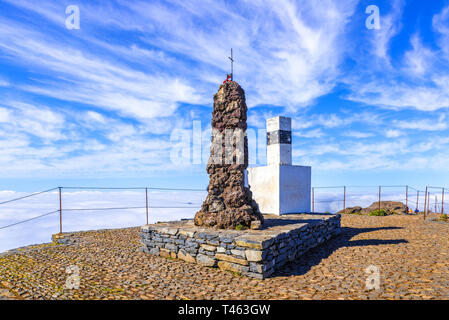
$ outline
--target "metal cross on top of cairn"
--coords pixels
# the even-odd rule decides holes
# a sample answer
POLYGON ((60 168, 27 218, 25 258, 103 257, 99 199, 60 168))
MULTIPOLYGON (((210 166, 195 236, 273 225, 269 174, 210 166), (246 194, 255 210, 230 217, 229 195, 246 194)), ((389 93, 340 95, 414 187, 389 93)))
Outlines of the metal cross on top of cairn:
POLYGON ((233 63, 234 61, 233 56, 233 51, 231 47, 231 56, 227 58, 231 61, 231 73, 226 75, 228 76, 227 77, 225 81, 223 81, 223 84, 229 81, 233 81, 233 63))

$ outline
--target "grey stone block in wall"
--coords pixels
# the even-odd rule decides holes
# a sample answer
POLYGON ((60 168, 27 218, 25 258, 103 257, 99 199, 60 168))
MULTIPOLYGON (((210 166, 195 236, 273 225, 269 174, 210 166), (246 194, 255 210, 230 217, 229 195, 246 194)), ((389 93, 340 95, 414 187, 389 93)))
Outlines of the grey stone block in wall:
POLYGON ((165 248, 176 253, 178 252, 178 246, 173 244, 167 243, 165 246, 165 248))
POLYGON ((224 247, 219 246, 218 248, 217 246, 216 252, 218 253, 222 253, 226 252, 226 248, 224 247))
POLYGON ((197 263, 201 265, 206 266, 212 267, 216 265, 217 260, 216 259, 211 257, 207 255, 202 254, 198 254, 196 257, 196 259, 197 263))

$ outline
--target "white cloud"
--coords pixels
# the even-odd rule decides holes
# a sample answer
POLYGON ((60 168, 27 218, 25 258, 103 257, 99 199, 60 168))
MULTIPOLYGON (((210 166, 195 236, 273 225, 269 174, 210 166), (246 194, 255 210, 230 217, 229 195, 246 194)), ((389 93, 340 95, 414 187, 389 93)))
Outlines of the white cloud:
MULTIPOLYGON (((91 110, 81 113, 65 110, 61 111, 51 110, 46 106, 16 101, 5 101, 5 107, 0 107, 0 174, 3 178, 12 177, 44 177, 65 175, 86 176, 95 172, 97 176, 104 174, 119 174, 125 172, 129 175, 139 175, 143 172, 175 170, 181 170, 169 161, 169 153, 171 146, 168 135, 146 135, 150 128, 132 124, 117 118, 112 118, 91 110)), ((176 125, 176 121, 171 119, 172 123, 166 129, 176 125)))
POLYGON ((401 20, 403 9, 405 2, 404 0, 394 0, 390 2, 391 4, 391 9, 388 13, 380 12, 380 29, 371 32, 375 35, 372 38, 372 45, 374 49, 374 55, 383 60, 388 64, 390 64, 390 57, 388 53, 390 43, 393 37, 398 34, 401 27, 401 20))
POLYGON ((399 83, 395 81, 391 81, 389 84, 371 83, 365 85, 361 84, 359 87, 359 91, 356 95, 355 93, 349 95, 348 98, 352 100, 391 109, 406 108, 415 108, 424 111, 434 111, 440 109, 449 107, 449 85, 439 86, 434 87, 421 85, 415 86, 410 86, 403 83, 399 83))
MULTIPOLYGON (((446 118, 387 121, 376 109, 365 112, 349 107, 325 113, 308 115, 316 98, 332 92, 338 84, 348 85, 348 99, 389 109, 413 108, 431 111, 449 106, 449 78, 444 60, 449 38, 447 29, 448 7, 434 17, 433 24, 441 51, 421 40, 419 31, 410 36, 410 49, 393 56, 390 48, 400 30, 404 1, 393 1, 390 12, 381 12, 381 30, 366 33, 372 40, 371 52, 349 56, 355 63, 352 73, 345 63, 347 54, 355 44, 348 27, 360 2, 355 0, 331 1, 280 1, 228 2, 205 1, 197 2, 175 1, 168 3, 159 1, 82 4, 82 29, 78 32, 68 32, 63 28, 64 4, 46 1, 37 7, 32 1, 18 0, 10 3, 50 21, 50 25, 37 28, 30 22, 34 15, 22 21, 0 17, 0 56, 12 65, 30 73, 26 78, 0 80, 25 95, 36 94, 61 100, 54 108, 18 96, 0 106, 0 147, 0 165, 2 176, 27 175, 35 169, 42 175, 61 174, 84 175, 113 173, 130 175, 159 170, 182 170, 168 161, 170 145, 168 136, 173 128, 191 128, 191 120, 201 116, 204 109, 210 110, 212 96, 229 68, 228 56, 230 47, 234 48, 235 62, 235 78, 246 89, 248 106, 261 105, 249 111, 248 125, 264 129, 266 119, 281 114, 292 114, 294 134, 299 137, 327 140, 323 145, 307 145, 307 139, 301 140, 301 149, 293 153, 326 168, 394 168, 401 165, 400 155, 409 155, 414 146, 402 135, 413 130, 442 131, 447 129, 446 118), (362 140, 348 142, 346 137, 359 139, 370 138, 377 134, 378 141, 366 143, 362 140), (197 105, 195 111, 178 108, 184 102, 197 105), (267 111, 263 106, 280 105, 267 111)), ((433 152, 438 147, 420 139, 415 145, 433 152)), ((414 155, 408 163, 422 163, 414 155)))
POLYGON ((406 67, 405 72, 413 75, 420 76, 425 74, 429 72, 431 66, 436 58, 434 52, 427 48, 422 44, 421 40, 417 34, 411 37, 411 42, 413 49, 405 53, 405 63, 406 67))
POLYGON ((441 49, 442 49, 446 56, 446 59, 449 60, 449 6, 446 6, 440 13, 435 15, 433 18, 432 22, 434 30, 439 33, 439 45, 441 49))
MULTIPOLYGON (((363 61, 369 61, 373 56, 384 57, 387 63, 371 63, 369 68, 357 69, 357 73, 342 80, 352 89, 347 98, 351 100, 390 109, 413 108, 424 111, 432 111, 449 107, 449 80, 447 74, 448 62, 441 59, 439 50, 424 46, 417 33, 410 37, 411 50, 405 52, 402 58, 395 61, 396 69, 391 66, 391 56, 386 49, 364 58, 363 61)), ((447 45, 445 33, 447 31, 442 21, 447 18, 449 8, 445 8, 441 13, 434 16, 433 25, 436 32, 440 33, 441 37, 440 45, 442 50, 446 52, 447 45)), ((391 14, 393 18, 388 18, 387 21, 396 21, 400 17, 403 1, 395 1, 391 14)), ((389 34, 381 43, 388 43, 394 33, 389 34)), ((386 48, 384 45, 379 48, 386 48)))
POLYGON ((88 111, 87 113, 86 111, 86 116, 87 120, 91 120, 97 123, 104 124, 106 123, 106 121, 105 117, 97 112, 92 111, 88 111))
POLYGON ((0 123, 3 122, 8 122, 10 121, 10 117, 11 113, 8 109, 4 108, 1 108, 0 106, 0 123))
POLYGON ((445 114, 442 114, 437 120, 421 119, 418 120, 416 119, 405 121, 394 121, 394 125, 400 128, 405 129, 425 131, 442 131, 448 129, 448 123, 446 119, 447 118, 445 114))
POLYGON ((350 130, 352 131, 346 131, 341 134, 344 136, 345 136, 353 138, 366 138, 373 137, 374 135, 373 133, 367 132, 354 131, 350 130))
POLYGON ((402 132, 398 130, 389 129, 385 131, 385 136, 389 138, 396 138, 401 136, 402 134, 403 136, 403 132, 402 132))
POLYGON ((360 112, 358 113, 354 113, 348 114, 338 115, 334 113, 324 114, 314 114, 310 116, 305 115, 301 116, 296 116, 292 118, 292 130, 301 130, 313 127, 334 128, 341 127, 345 127, 355 123, 374 124, 379 122, 380 115, 376 113, 370 112, 360 112))
MULTIPOLYGON (((141 119, 172 115, 178 102, 207 103, 211 94, 211 88, 219 84, 228 68, 227 58, 230 46, 234 47, 236 61, 235 70, 236 78, 248 90, 247 102, 250 107, 261 103, 287 106, 291 108, 302 106, 331 91, 341 71, 338 67, 344 56, 345 28, 357 5, 358 0, 345 0, 337 2, 328 0, 317 3, 306 1, 297 2, 284 0, 273 6, 270 1, 249 2, 242 4, 215 1, 191 3, 177 1, 171 5, 164 3, 139 1, 119 4, 114 8, 110 5, 86 4, 82 5, 83 28, 90 30, 96 26, 141 32, 141 39, 157 49, 148 49, 139 44, 124 45, 110 44, 80 32, 74 36, 102 48, 104 54, 100 57, 86 46, 81 50, 74 46, 75 42, 62 33, 56 42, 51 37, 5 20, 1 24, 0 47, 10 54, 21 59, 21 63, 39 64, 43 73, 49 71, 59 73, 61 79, 70 79, 69 83, 52 82, 20 86, 22 90, 54 97, 68 101, 76 101, 114 110, 124 115, 141 119), (132 57, 141 63, 145 73, 117 62, 122 57, 132 57), (169 55, 174 52, 184 54, 196 63, 192 68, 169 55), (197 80, 194 87, 188 79, 197 80)), ((10 2, 26 10, 32 10, 55 24, 62 25, 60 17, 55 13, 62 7, 45 1, 38 7, 28 1, 10 2)))
POLYGON ((318 138, 322 137, 326 135, 321 129, 316 129, 312 130, 299 132, 297 131, 293 131, 293 133, 295 136, 307 138, 318 138))
POLYGON ((57 98, 63 100, 91 104, 106 109, 115 111, 122 115, 142 119, 172 115, 177 107, 177 103, 182 101, 196 103, 200 101, 195 89, 179 78, 161 74, 149 74, 130 68, 104 56, 99 56, 59 42, 41 33, 29 29, 8 20, 0 20, 0 47, 3 51, 20 60, 20 64, 30 64, 36 66, 39 72, 52 74, 58 81, 50 81, 31 84, 16 85, 21 89, 27 91, 57 98))
MULTIPOLYGON (((339 73, 338 65, 342 58, 344 48, 341 44, 343 40, 345 27, 349 17, 353 14, 357 1, 331 1, 323 1, 319 3, 280 1, 273 7, 271 2, 263 1, 242 4, 209 2, 194 3, 178 2, 169 9, 160 3, 137 2, 129 3, 128 7, 135 17, 134 27, 144 32, 143 40, 168 52, 183 52, 200 65, 193 70, 185 70, 193 76, 208 82, 219 83, 228 69, 227 58, 230 46, 234 47, 235 59, 235 78, 245 87, 245 83, 252 83, 247 88, 247 102, 250 106, 261 104, 285 105, 293 107, 305 104, 331 90, 339 73), (276 82, 277 86, 269 85, 276 82), (320 24, 316 21, 326 21, 320 24)), ((112 22, 115 16, 110 14, 107 21, 112 22)))
POLYGON ((7 80, 0 77, 0 87, 8 87, 10 86, 10 82, 7 80))
POLYGON ((30 134, 46 141, 54 140, 58 140, 63 138, 62 130, 65 123, 64 117, 60 114, 55 112, 48 107, 42 105, 38 106, 17 101, 11 101, 4 103, 10 107, 8 109, 2 108, 0 110, 0 122, 5 122, 2 127, 9 130, 9 132, 24 133, 30 134), (1 113, 3 113, 6 121, 1 121, 1 113))
POLYGON ((266 120, 274 117, 279 115, 281 114, 277 114, 272 110, 270 110, 265 112, 255 109, 249 111, 249 114, 247 120, 248 126, 252 126, 261 129, 266 129, 266 120))
MULTIPOLYGON (((420 140, 404 137, 385 140, 369 141, 354 141, 340 140, 336 142, 324 139, 319 144, 315 143, 306 147, 303 146, 299 149, 293 150, 293 157, 297 159, 301 158, 302 163, 310 165, 322 171, 330 171, 337 170, 354 172, 358 171, 375 170, 381 170, 385 172, 389 170, 394 170, 397 172, 423 170, 436 170, 441 173, 447 168, 449 168, 449 138, 438 136, 423 136, 420 140)), ((395 137, 394 131, 389 133, 395 137)))
POLYGON ((354 116, 350 116, 345 118, 335 115, 337 114, 333 114, 325 115, 321 114, 318 118, 318 124, 328 128, 334 128, 346 125, 356 121, 356 119, 354 116))

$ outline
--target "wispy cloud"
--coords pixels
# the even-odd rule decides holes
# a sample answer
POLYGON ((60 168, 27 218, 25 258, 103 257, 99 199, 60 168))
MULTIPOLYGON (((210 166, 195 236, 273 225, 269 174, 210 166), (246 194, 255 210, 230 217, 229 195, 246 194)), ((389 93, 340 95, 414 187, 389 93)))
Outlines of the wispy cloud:
POLYGON ((395 121, 395 125, 400 128, 405 129, 417 130, 424 131, 442 131, 448 129, 448 121, 445 119, 447 118, 445 114, 441 114, 438 119, 414 119, 406 121, 395 121))
POLYGON ((9 81, 5 79, 0 77, 0 87, 6 87, 10 86, 10 82, 9 81))
MULTIPOLYGON (((325 1, 314 4, 308 1, 293 2, 280 0, 274 8, 268 1, 250 2, 243 4, 211 1, 200 4, 177 2, 169 7, 160 2, 134 2, 127 5, 135 18, 134 27, 143 33, 142 40, 167 52, 182 53, 195 62, 193 66, 194 70, 186 70, 193 77, 208 82, 219 83, 224 72, 228 71, 226 58, 229 54, 229 47, 233 47, 236 59, 235 76, 242 84, 251 83, 247 88, 249 105, 265 104, 284 105, 293 107, 303 105, 332 90, 340 70, 338 66, 343 56, 344 48, 341 44, 348 18, 353 14, 357 1, 325 1), (326 24, 316 24, 317 19, 324 20, 326 24), (278 83, 275 88, 270 83, 278 83)), ((107 21, 115 26, 114 14, 109 14, 107 21)))
POLYGON ((432 24, 434 29, 438 34, 439 40, 439 46, 445 54, 446 59, 449 60, 449 26, 448 28, 449 22, 449 6, 447 6, 439 13, 433 16, 432 24))
POLYGON ((373 137, 374 135, 374 133, 367 132, 353 131, 347 131, 342 134, 345 136, 355 138, 361 138, 359 139, 373 137))
POLYGON ((297 116, 293 119, 292 124, 292 129, 297 129, 297 130, 310 128, 312 127, 335 128, 348 126, 354 123, 358 123, 371 124, 379 122, 380 115, 376 113, 370 112, 358 112, 356 113, 348 114, 344 114, 338 115, 334 113, 320 114, 316 113, 310 116, 297 116))
POLYGON ((423 45, 419 35, 416 34, 412 36, 410 41, 412 46, 412 50, 405 52, 405 66, 404 73, 416 76, 422 76, 428 74, 431 69, 432 65, 437 58, 436 53, 431 50, 427 48, 423 45))
MULTIPOLYGON (((346 98, 370 105, 374 105, 389 109, 397 109, 412 108, 425 111, 432 111, 449 107, 449 90, 447 72, 449 60, 442 59, 440 52, 447 52, 446 29, 443 25, 442 21, 447 18, 447 8, 433 17, 433 27, 436 34, 440 36, 439 49, 426 46, 421 41, 419 34, 415 33, 409 39, 411 49, 406 51, 402 58, 395 61, 396 67, 391 66, 391 56, 386 48, 392 37, 397 32, 391 32, 390 24, 395 26, 392 30, 397 30, 398 22, 392 24, 391 21, 399 19, 401 14, 404 1, 394 1, 391 11, 387 16, 387 25, 381 28, 380 33, 383 40, 379 42, 379 50, 367 55, 367 59, 373 56, 383 57, 386 62, 371 63, 370 68, 363 70, 358 70, 363 76, 359 74, 351 76, 344 80, 352 89, 346 98)), ((373 38, 373 44, 380 40, 373 38)))
MULTIPOLYGON (((334 169, 374 170, 420 166, 446 166, 447 151, 431 141, 448 135, 446 109, 449 105, 449 30, 447 26, 449 7, 434 6, 435 12, 421 22, 430 24, 426 28, 409 20, 407 2, 402 0, 385 1, 381 7, 381 30, 366 30, 362 22, 365 17, 364 3, 357 0, 325 1, 197 1, 117 1, 80 3, 81 30, 67 30, 64 26, 66 2, 42 1, 38 4, 29 0, 9 0, 2 3, 8 13, 0 16, 0 88, 3 99, 0 104, 0 168, 2 177, 30 176, 30 172, 41 176, 139 175, 165 170, 174 176, 205 169, 187 165, 178 166, 170 162, 170 133, 175 129, 192 129, 192 120, 202 120, 203 141, 209 140, 209 127, 213 95, 229 70, 229 48, 234 48, 234 76, 246 91, 250 127, 264 128, 266 119, 280 114, 293 117, 294 157, 321 170, 334 169)), ((205 144, 202 153, 207 158, 208 149, 205 144)))
POLYGON ((391 7, 389 13, 381 12, 380 17, 380 29, 374 31, 374 37, 372 37, 372 44, 374 55, 388 65, 391 63, 389 52, 390 45, 393 37, 398 34, 402 26, 401 21, 403 10, 405 4, 405 0, 394 0, 390 2, 391 7))
POLYGON ((16 85, 23 90, 64 100, 90 104, 108 110, 112 110, 122 115, 140 119, 145 119, 172 115, 180 101, 195 103, 200 101, 193 88, 183 79, 160 74, 147 74, 131 68, 104 56, 100 57, 91 53, 83 52, 66 44, 62 45, 54 39, 49 39, 46 35, 29 29, 7 20, 0 20, 0 48, 11 56, 20 60, 22 64, 34 65, 39 66, 39 73, 47 74, 51 73, 55 80, 39 81, 37 83, 16 85))

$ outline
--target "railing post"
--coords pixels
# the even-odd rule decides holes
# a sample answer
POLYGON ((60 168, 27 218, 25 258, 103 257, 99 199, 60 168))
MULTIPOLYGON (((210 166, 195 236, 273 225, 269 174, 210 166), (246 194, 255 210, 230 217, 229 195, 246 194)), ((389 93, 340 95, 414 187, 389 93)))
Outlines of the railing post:
POLYGON ((315 203, 314 198, 314 192, 315 188, 313 186, 312 191, 312 212, 314 212, 315 211, 314 206, 315 203))
POLYGON ((146 222, 147 226, 149 224, 148 213, 148 188, 145 188, 146 194, 146 222))
POLYGON ((444 213, 444 193, 445 189, 443 186, 442 191, 442 200, 441 211, 441 215, 445 214, 444 213))
POLYGON ((419 190, 417 190, 417 197, 416 206, 416 210, 420 211, 419 210, 419 190))
POLYGON ((343 212, 346 213, 346 186, 344 186, 344 192, 343 207, 343 212))
POLYGON ((424 210, 424 221, 426 217, 427 204, 428 198, 427 200, 428 194, 428 188, 426 185, 425 195, 424 210))
POLYGON ((378 209, 380 215, 381 201, 381 186, 379 186, 379 194, 378 205, 378 209))
POLYGON ((62 234, 62 187, 58 187, 59 189, 59 204, 60 208, 59 210, 60 226, 60 234, 62 234))
POLYGON ((406 186, 406 212, 407 216, 409 212, 408 203, 408 186, 406 186))

